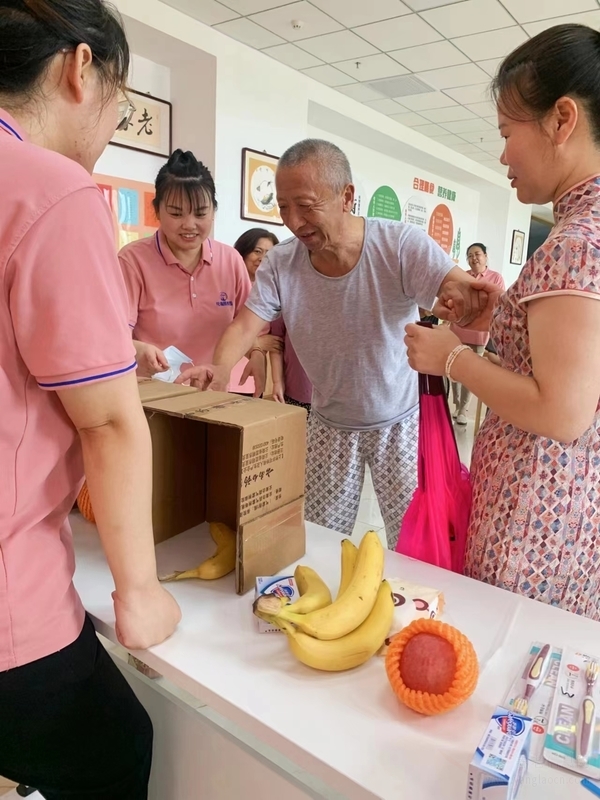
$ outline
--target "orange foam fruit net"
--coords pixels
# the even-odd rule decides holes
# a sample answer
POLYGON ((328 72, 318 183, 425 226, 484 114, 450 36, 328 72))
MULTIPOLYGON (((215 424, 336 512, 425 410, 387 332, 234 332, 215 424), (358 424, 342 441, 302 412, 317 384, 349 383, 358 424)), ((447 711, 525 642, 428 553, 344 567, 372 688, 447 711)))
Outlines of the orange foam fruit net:
POLYGON ((77 498, 77 505, 80 512, 84 518, 91 523, 95 523, 95 518, 92 507, 88 489, 87 482, 84 482, 77 498))
POLYGON ((479 670, 476 653, 469 639, 450 625, 431 619, 419 619, 414 621, 393 638, 386 655, 386 672, 391 685, 399 700, 414 711, 424 715, 435 715, 447 712, 459 706, 473 694, 477 685, 479 670))

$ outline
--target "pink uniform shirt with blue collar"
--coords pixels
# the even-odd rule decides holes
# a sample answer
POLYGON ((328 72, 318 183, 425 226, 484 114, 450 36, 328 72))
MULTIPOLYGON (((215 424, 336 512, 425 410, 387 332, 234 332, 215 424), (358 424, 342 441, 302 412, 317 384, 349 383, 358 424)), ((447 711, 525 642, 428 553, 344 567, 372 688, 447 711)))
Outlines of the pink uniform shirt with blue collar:
POLYGON ((0 108, 0 175, 4 199, 0 206, 0 276, 4 285, 0 305, 0 396, 2 403, 0 422, 0 672, 35 661, 71 644, 81 632, 85 612, 72 583, 74 560, 68 517, 84 475, 79 437, 55 392, 94 382, 113 379, 135 370, 135 356, 128 327, 126 292, 115 251, 110 211, 91 177, 80 165, 58 154, 31 144, 17 122, 0 108))
MULTIPOLYGON (((215 349, 222 335, 244 305, 251 291, 251 284, 245 264, 237 251, 226 244, 210 239, 204 241, 201 260, 193 273, 188 272, 171 251, 163 234, 160 230, 153 236, 128 244, 120 251, 119 256, 129 295, 130 313, 129 323, 135 339, 158 347, 162 350, 173 345, 190 357, 195 365, 212 364, 215 349)), ((231 389, 237 390, 236 381, 243 369, 245 361, 234 370, 231 389)), ((251 381, 240 390, 250 391, 251 381)))

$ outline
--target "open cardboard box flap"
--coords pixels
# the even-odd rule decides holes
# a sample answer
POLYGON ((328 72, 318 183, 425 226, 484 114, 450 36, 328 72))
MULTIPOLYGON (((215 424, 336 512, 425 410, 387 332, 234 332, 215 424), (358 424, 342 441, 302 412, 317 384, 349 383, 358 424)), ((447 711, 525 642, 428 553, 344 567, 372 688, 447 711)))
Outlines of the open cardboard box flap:
POLYGON ((163 541, 203 522, 222 522, 238 532, 236 583, 238 594, 253 589, 256 576, 275 574, 304 555, 305 539, 303 507, 306 446, 306 412, 300 408, 226 393, 200 392, 196 389, 153 381, 140 383, 140 393, 152 435, 153 447, 153 519, 156 542, 163 541))

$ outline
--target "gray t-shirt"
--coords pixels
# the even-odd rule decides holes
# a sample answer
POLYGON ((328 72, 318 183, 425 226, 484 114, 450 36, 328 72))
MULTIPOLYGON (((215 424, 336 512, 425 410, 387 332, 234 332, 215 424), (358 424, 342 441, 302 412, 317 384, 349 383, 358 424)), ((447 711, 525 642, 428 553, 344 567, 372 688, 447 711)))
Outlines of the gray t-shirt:
POLYGON ((308 249, 295 237, 271 249, 257 272, 254 286, 246 306, 263 320, 272 321, 282 314, 292 344, 313 387, 312 409, 322 421, 333 427, 348 430, 380 429, 391 425, 412 414, 418 404, 418 375, 409 367, 404 343, 405 325, 418 319, 418 306, 431 309, 446 274, 456 265, 434 240, 415 226, 388 220, 366 219, 365 240, 359 261, 351 272, 341 277, 327 277, 315 270, 310 261, 308 249))

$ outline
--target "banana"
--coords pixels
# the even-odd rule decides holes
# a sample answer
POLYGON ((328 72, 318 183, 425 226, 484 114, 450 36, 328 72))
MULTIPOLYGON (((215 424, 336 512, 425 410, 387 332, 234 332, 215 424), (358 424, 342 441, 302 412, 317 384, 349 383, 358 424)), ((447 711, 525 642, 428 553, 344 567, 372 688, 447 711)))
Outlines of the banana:
POLYGON ((342 637, 331 641, 321 641, 297 630, 288 622, 275 618, 275 621, 287 635, 290 649, 294 656, 302 663, 315 669, 327 671, 340 671, 347 670, 360 666, 374 656, 383 644, 390 631, 394 613, 394 603, 390 585, 384 580, 380 585, 374 606, 369 616, 358 628, 342 637))
POLYGON ((330 590, 317 573, 310 567, 299 565, 294 572, 294 577, 301 596, 299 600, 287 606, 287 610, 295 613, 302 614, 309 613, 331 604, 332 600, 330 590))
POLYGON ((358 548, 353 543, 350 539, 346 538, 341 541, 341 577, 337 597, 339 598, 347 588, 352 578, 358 552, 358 548))
POLYGON ((383 574, 384 550, 376 532, 370 531, 363 538, 359 546, 355 568, 350 582, 344 593, 328 606, 305 614, 298 614, 281 605, 278 598, 260 597, 255 606, 255 613, 263 618, 269 617, 294 624, 300 631, 321 640, 339 639, 354 630, 365 621, 373 609, 383 574))
POLYGON ((193 569, 181 572, 176 572, 161 578, 162 582, 185 580, 195 578, 205 580, 213 580, 221 578, 235 570, 236 556, 236 533, 223 523, 210 523, 210 530, 211 536, 217 547, 213 555, 193 569))

